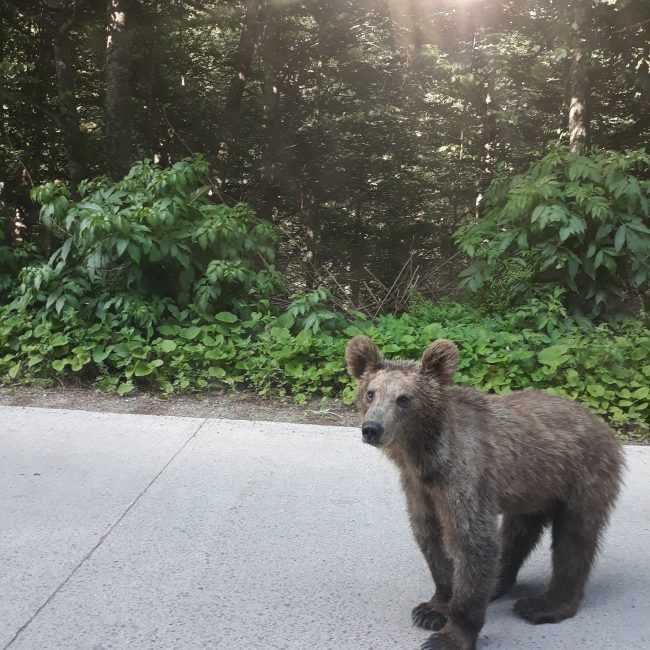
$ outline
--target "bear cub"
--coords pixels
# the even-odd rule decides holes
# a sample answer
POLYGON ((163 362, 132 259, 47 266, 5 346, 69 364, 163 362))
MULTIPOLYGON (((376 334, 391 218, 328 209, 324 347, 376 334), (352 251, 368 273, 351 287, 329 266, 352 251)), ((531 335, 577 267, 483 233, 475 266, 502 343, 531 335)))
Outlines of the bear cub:
POLYGON ((347 370, 358 382, 358 401, 363 420, 362 441, 381 449, 399 468, 413 533, 431 571, 436 588, 432 599, 413 608, 412 622, 435 633, 422 645, 422 650, 474 650, 489 601, 508 592, 515 583, 519 569, 538 542, 546 525, 552 527, 552 576, 544 594, 515 601, 515 613, 534 624, 555 623, 575 615, 583 596, 585 585, 603 533, 620 488, 623 465, 623 450, 608 425, 574 402, 531 389, 502 396, 490 395, 453 384, 459 353, 453 342, 438 339, 427 348, 419 362, 383 360, 378 348, 368 337, 358 336, 349 341, 346 351, 347 370))

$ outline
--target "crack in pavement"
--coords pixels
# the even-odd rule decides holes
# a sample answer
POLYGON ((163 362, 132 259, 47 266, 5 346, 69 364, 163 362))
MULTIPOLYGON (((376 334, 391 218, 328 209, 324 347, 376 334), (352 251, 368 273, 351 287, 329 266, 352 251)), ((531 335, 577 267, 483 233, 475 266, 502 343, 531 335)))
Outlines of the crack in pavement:
POLYGON ((78 571, 93 555, 100 547, 113 531, 117 527, 144 496, 158 479, 182 452, 184 451, 191 441, 195 439, 209 418, 203 418, 195 430, 162 467, 131 502, 122 513, 99 539, 96 544, 92 547, 74 567, 67 577, 60 582, 59 584, 40 606, 33 613, 24 624, 20 626, 11 639, 3 646, 3 650, 6 650, 12 646, 20 636, 30 625, 44 609, 67 584, 78 571))

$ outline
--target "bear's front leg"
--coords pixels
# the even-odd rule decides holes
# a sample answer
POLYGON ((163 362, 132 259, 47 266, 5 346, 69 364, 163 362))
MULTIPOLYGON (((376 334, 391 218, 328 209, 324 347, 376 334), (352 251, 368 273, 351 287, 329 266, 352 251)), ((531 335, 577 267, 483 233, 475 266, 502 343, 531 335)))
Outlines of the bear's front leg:
POLYGON ((462 506, 454 510, 454 565, 453 592, 448 611, 447 623, 438 633, 431 636, 422 646, 422 650, 475 650, 477 638, 484 623, 486 610, 494 589, 497 574, 499 549, 495 516, 476 512, 473 508, 464 508, 462 506))
POLYGON ((412 611, 411 617, 414 624, 427 630, 438 631, 446 625, 449 606, 453 591, 453 563, 445 549, 440 522, 433 508, 426 509, 420 504, 419 508, 413 507, 409 504, 410 519, 415 538, 424 556, 430 570, 436 589, 435 593, 431 599, 416 606, 412 611))

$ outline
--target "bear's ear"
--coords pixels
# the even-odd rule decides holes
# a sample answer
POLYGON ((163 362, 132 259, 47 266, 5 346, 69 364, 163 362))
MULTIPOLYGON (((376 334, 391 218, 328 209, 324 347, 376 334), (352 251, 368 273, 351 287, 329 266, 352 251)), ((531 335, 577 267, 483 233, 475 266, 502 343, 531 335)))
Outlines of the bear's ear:
POLYGON ((377 369, 381 363, 381 356, 379 350, 372 340, 365 336, 356 336, 348 342, 346 349, 346 361, 348 372, 352 377, 358 379, 368 370, 377 369))
POLYGON ((459 357, 459 353, 455 344, 449 340, 439 339, 430 344, 423 354, 421 361, 421 372, 426 375, 434 377, 442 384, 446 384, 451 383, 453 375, 457 367, 459 357))

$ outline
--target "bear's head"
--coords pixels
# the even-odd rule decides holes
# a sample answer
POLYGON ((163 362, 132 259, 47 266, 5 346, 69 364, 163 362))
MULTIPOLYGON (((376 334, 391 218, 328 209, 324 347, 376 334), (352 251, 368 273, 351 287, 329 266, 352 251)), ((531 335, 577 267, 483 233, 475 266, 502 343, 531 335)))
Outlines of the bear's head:
POLYGON ((364 442, 383 448, 406 443, 407 437, 416 435, 424 429, 431 428, 444 407, 446 385, 450 385, 458 362, 458 350, 453 342, 446 340, 437 340, 429 345, 418 362, 395 360, 384 360, 378 348, 370 338, 363 336, 356 336, 349 341, 346 350, 346 363, 349 374, 358 381, 358 403, 363 417, 362 434, 364 442))

